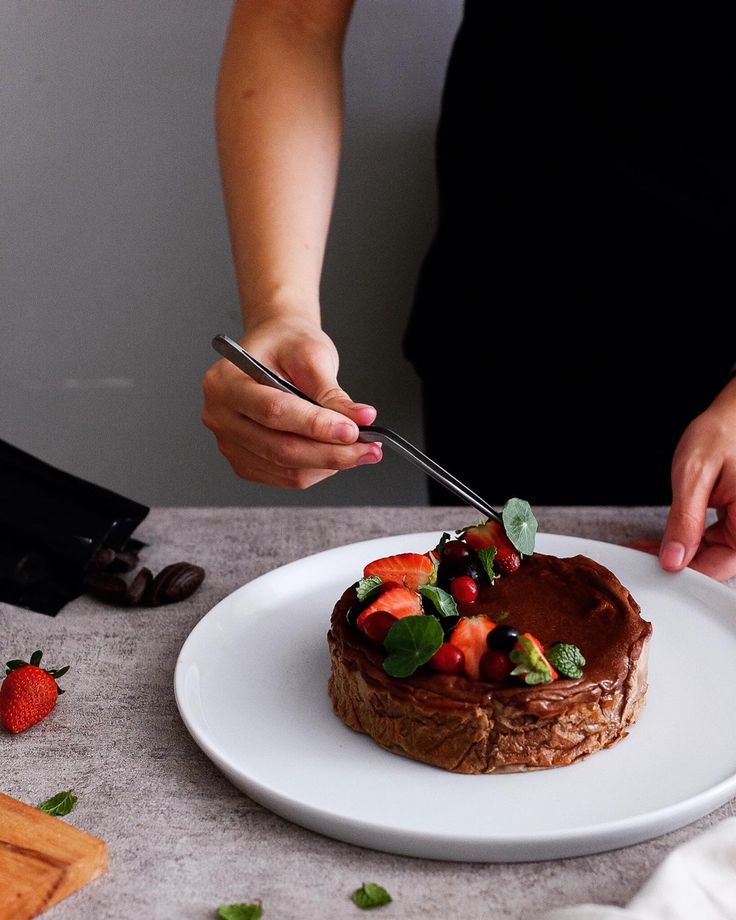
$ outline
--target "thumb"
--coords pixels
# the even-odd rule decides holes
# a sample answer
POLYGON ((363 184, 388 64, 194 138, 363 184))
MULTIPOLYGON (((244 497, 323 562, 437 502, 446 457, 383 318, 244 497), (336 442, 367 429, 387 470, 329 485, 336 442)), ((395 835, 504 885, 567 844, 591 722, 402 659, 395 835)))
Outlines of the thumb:
POLYGON ((715 479, 715 473, 703 466, 697 471, 684 464, 673 466, 672 479, 673 498, 665 529, 659 556, 661 567, 667 571, 679 571, 688 565, 697 551, 704 532, 707 507, 715 479))
POLYGON ((377 411, 372 405, 354 402, 345 390, 341 388, 337 380, 337 357, 331 348, 315 343, 302 350, 297 359, 289 369, 292 382, 300 389, 321 405, 346 416, 359 425, 369 425, 376 419, 377 411))

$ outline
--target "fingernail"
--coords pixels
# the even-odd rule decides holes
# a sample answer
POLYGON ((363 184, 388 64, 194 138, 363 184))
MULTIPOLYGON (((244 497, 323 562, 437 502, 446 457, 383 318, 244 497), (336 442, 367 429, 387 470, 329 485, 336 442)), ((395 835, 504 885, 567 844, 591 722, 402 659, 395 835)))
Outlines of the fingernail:
POLYGON ((373 452, 369 452, 360 457, 358 461, 358 465, 363 465, 374 464, 378 463, 381 459, 381 455, 377 453, 373 452))
POLYGON ((357 434, 356 426, 346 422, 335 423, 333 427, 333 434, 336 439, 348 443, 352 443, 356 440, 357 434))
POLYGON ((660 555, 660 561, 663 567, 668 570, 675 570, 681 568, 684 562, 686 549, 682 543, 675 541, 670 541, 663 546, 660 555))

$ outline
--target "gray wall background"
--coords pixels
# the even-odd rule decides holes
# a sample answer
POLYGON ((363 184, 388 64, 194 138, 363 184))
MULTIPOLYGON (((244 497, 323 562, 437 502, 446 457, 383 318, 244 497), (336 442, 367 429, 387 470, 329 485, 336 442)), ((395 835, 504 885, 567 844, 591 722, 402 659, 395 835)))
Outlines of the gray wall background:
MULTIPOLYGON (((350 471, 302 494, 246 484, 233 475, 200 422, 202 374, 214 358, 208 343, 216 331, 240 335, 240 321, 217 170, 213 126, 213 92, 230 3, 218 0, 2 0, 0 16, 0 437, 76 474, 150 504, 423 504, 424 482, 414 469, 389 454, 379 467, 350 471)), ((399 348, 416 276, 434 221, 433 140, 446 61, 461 12, 461 0, 357 0, 346 53, 347 115, 343 162, 323 285, 324 322, 342 354, 342 384, 354 397, 380 406, 381 420, 418 442, 421 438, 419 387, 399 348)))

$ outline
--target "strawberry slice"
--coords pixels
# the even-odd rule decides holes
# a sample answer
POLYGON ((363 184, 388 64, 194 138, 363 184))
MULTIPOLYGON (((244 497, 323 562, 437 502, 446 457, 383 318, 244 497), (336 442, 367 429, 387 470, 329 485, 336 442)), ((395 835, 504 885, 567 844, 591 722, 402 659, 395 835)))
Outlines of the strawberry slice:
POLYGON ((378 559, 365 566, 364 577, 379 576, 384 583, 395 583, 416 591, 418 587, 429 583, 435 571, 435 566, 431 558, 427 555, 412 553, 404 553, 378 559))
POLYGON ((478 550, 496 547, 496 555, 494 559, 494 568, 504 574, 513 574, 520 566, 521 558, 518 552, 499 523, 495 521, 489 521, 484 524, 468 528, 464 532, 465 542, 473 549, 478 550))
POLYGON ((528 684, 548 683, 558 679, 559 675, 546 658, 542 643, 530 633, 526 632, 521 635, 510 655, 512 661, 516 666, 511 675, 516 676, 528 684))
POLYGON ((480 676, 480 659, 488 649, 486 640, 489 632, 495 627, 495 623, 487 616, 483 615, 461 618, 450 636, 450 643, 463 652, 465 663, 465 673, 473 680, 478 680, 480 676))
POLYGON ((383 591, 374 601, 361 612, 356 621, 357 627, 364 631, 364 625, 369 616, 378 611, 386 611, 398 620, 408 616, 418 616, 424 614, 420 595, 414 591, 398 586, 392 586, 383 591))

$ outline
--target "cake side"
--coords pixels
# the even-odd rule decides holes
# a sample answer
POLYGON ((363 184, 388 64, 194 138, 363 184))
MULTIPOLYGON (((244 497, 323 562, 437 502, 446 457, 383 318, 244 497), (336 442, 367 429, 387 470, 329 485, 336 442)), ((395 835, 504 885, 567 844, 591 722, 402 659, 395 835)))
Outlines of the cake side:
POLYGON ((501 609, 508 610, 513 621, 541 638, 545 645, 572 636, 588 659, 584 678, 528 686, 514 681, 495 684, 486 680, 473 680, 462 674, 417 673, 405 679, 390 678, 381 667, 385 651, 347 624, 347 612, 355 600, 355 588, 349 588, 334 608, 328 640, 332 666, 328 689, 335 712, 351 729, 366 733, 387 750, 455 772, 478 773, 522 771, 568 765, 620 741, 644 704, 647 686, 647 649, 652 626, 642 619, 637 603, 609 570, 584 557, 563 560, 537 554, 527 559, 519 573, 484 588, 473 605, 458 605, 461 616, 478 615, 498 616, 501 609))

